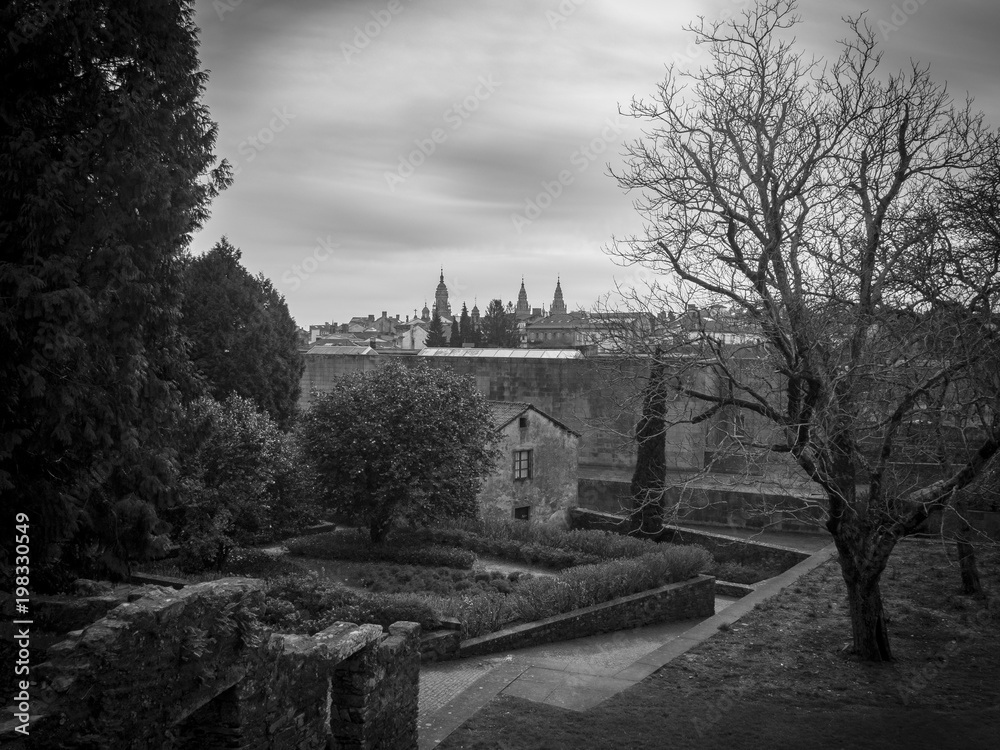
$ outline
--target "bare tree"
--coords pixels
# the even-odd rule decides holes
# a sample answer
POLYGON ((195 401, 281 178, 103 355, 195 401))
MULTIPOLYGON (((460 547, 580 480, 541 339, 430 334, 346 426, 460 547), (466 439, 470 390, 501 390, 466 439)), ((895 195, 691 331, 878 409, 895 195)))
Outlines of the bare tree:
MULTIPOLYGON (((978 474, 997 449, 1000 426, 996 372, 997 339, 991 313, 997 267, 968 271, 977 244, 950 220, 944 194, 959 200, 968 174, 979 173, 996 152, 996 138, 967 102, 958 106, 923 66, 884 75, 873 31, 863 17, 848 19, 839 57, 830 63, 807 59, 789 33, 797 21, 794 0, 766 0, 726 22, 689 28, 709 50, 709 65, 685 72, 671 67, 652 100, 633 100, 628 114, 647 123, 644 138, 628 147, 629 165, 616 176, 621 186, 640 195, 635 205, 647 220, 646 236, 616 240, 607 251, 623 262, 649 266, 661 276, 643 299, 647 309, 675 309, 679 296, 726 307, 745 335, 727 338, 704 326, 692 326, 683 345, 698 350, 672 381, 677 394, 697 405, 692 421, 734 412, 754 428, 732 430, 727 448, 788 455, 823 492, 827 527, 835 541, 847 589, 855 652, 868 661, 892 659, 879 581, 896 541, 912 532, 978 474)), ((664 338, 653 335, 645 344, 662 347, 664 338)))

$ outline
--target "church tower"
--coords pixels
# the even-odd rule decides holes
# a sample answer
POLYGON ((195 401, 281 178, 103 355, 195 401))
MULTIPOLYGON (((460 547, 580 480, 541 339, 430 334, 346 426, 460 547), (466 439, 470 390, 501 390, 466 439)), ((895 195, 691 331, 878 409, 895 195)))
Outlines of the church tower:
POLYGON ((553 299, 549 313, 551 315, 567 314, 566 306, 564 301, 559 278, 557 276, 557 284, 555 290, 553 299))
POLYGON ((431 314, 425 299, 425 304, 421 312, 421 320, 429 322, 431 319, 431 314))
POLYGON ((444 281, 443 272, 442 267, 439 284, 436 289, 435 296, 434 311, 441 317, 452 317, 451 307, 448 298, 448 291, 444 281))
POLYGON ((474 306, 471 311, 471 315, 470 316, 473 330, 480 330, 480 311, 477 305, 474 300, 474 306))
POLYGON ((515 316, 519 318, 525 318, 530 317, 531 312, 528 301, 523 278, 522 276, 522 280, 515 309, 515 316))

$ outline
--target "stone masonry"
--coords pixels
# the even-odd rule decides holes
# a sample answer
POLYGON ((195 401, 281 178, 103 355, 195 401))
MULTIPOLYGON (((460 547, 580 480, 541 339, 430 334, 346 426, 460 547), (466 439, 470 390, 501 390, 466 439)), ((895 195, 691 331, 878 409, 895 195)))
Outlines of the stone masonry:
POLYGON ((14 732, 15 720, 0 725, 0 743, 10 748, 174 748, 270 750, 325 748, 415 748, 420 638, 417 623, 395 623, 385 635, 380 626, 337 623, 314 636, 270 633, 257 619, 264 603, 263 584, 258 580, 231 578, 186 587, 179 591, 155 589, 140 599, 117 606, 100 619, 50 647, 47 662, 33 669, 30 735, 14 732))

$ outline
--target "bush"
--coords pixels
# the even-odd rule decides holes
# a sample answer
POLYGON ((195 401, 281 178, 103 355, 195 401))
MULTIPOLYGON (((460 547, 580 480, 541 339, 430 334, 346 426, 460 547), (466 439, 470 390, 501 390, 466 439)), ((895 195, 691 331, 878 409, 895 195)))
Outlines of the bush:
POLYGON ((476 559, 474 552, 436 544, 420 544, 408 543, 403 538, 395 539, 389 544, 374 544, 364 535, 356 531, 336 531, 292 540, 287 546, 291 554, 305 557, 364 562, 384 562, 411 565, 471 569, 476 559))
POLYGON ((471 638, 498 630, 518 621, 532 621, 590 606, 671 583, 687 580, 708 568, 712 562, 711 557, 702 547, 671 545, 658 548, 642 556, 577 567, 557 577, 520 575, 518 584, 505 596, 500 593, 476 597, 456 596, 440 601, 438 605, 443 613, 461 619, 463 638, 471 638))
POLYGON ((454 529, 427 529, 427 537, 439 543, 454 544, 477 552, 560 569, 607 560, 634 557, 646 554, 656 549, 658 544, 649 540, 619 535, 611 532, 594 530, 578 530, 568 531, 544 524, 528 523, 511 519, 486 518, 459 522, 454 529))
POLYGON ((756 583, 778 574, 782 570, 734 562, 716 562, 708 572, 721 580, 733 583, 750 584, 756 583))
POLYGON ((336 622, 375 623, 385 628, 397 621, 419 622, 425 630, 435 629, 439 623, 439 617, 424 597, 414 595, 386 594, 376 595, 350 590, 342 586, 322 583, 314 573, 284 576, 271 582, 266 589, 266 601, 262 622, 280 632, 313 635, 336 622))
POLYGON ((272 540, 292 529, 310 524, 315 517, 309 469, 303 467, 296 438, 280 431, 276 423, 249 400, 233 395, 220 403, 208 397, 199 398, 187 407, 178 433, 180 476, 177 504, 163 514, 174 527, 175 540, 180 544, 179 568, 188 573, 197 573, 210 567, 221 571, 232 549, 272 540))

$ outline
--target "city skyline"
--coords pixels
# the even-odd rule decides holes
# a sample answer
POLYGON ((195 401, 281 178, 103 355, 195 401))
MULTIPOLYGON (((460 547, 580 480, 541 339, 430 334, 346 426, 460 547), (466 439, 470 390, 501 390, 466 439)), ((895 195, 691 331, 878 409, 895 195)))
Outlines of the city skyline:
MULTIPOLYGON (((386 310, 404 317, 433 297, 435 278, 442 265, 452 302, 514 301, 523 275, 533 307, 548 306, 556 278, 561 278, 568 309, 589 308, 618 284, 643 283, 644 269, 619 267, 601 250, 614 238, 642 233, 641 221, 607 169, 620 167, 623 144, 640 136, 639 124, 617 113, 632 100, 652 95, 667 63, 701 64, 709 57, 682 28, 702 15, 708 23, 744 11, 748 0, 689 0, 668 4, 651 1, 568 0, 459 3, 447 0, 381 0, 332 4, 318 0, 198 0, 202 67, 211 71, 205 99, 220 130, 215 152, 234 166, 235 183, 214 202, 212 217, 192 241, 193 252, 206 252, 224 235, 242 251, 245 267, 270 277, 301 327, 386 310)), ((804 0, 796 33, 806 51, 830 58, 843 34, 840 16, 869 8, 868 19, 879 35, 887 72, 907 65, 910 58, 926 63, 959 102, 968 90, 992 124, 1000 123, 1000 61, 990 38, 999 10, 980 0, 944 4, 876 1, 829 4, 804 0)))

